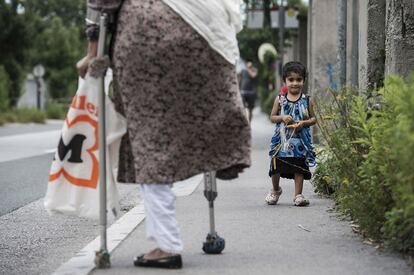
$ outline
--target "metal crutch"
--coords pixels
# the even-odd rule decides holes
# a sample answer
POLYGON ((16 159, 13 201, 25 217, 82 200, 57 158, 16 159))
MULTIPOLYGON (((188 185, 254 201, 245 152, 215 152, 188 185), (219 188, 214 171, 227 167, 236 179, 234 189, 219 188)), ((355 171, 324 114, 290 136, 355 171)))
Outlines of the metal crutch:
POLYGON ((204 173, 204 180, 205 186, 204 195, 209 203, 210 231, 206 238, 206 242, 203 243, 203 251, 208 254, 218 254, 222 252, 225 247, 225 240, 219 236, 215 230, 214 206, 214 201, 217 196, 216 174, 215 171, 204 173))
MULTIPOLYGON (((102 75, 99 79, 99 87, 98 100, 100 108, 98 114, 99 147, 99 186, 100 228, 100 250, 96 252, 95 261, 95 266, 98 268, 110 268, 110 255, 107 249, 107 212, 106 175, 106 146, 105 107, 104 84, 104 76, 102 75)), ((103 57, 105 49, 107 22, 107 14, 103 14, 100 16, 99 35, 97 57, 103 57)))

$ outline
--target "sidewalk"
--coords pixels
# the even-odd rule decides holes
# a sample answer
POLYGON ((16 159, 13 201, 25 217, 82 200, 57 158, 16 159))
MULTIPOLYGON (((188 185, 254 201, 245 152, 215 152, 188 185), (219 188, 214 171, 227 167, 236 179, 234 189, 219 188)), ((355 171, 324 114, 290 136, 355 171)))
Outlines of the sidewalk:
POLYGON ((218 197, 215 202, 216 220, 216 230, 226 241, 226 247, 221 255, 205 255, 201 248, 209 228, 207 202, 203 195, 203 184, 200 184, 192 195, 177 198, 177 216, 185 247, 182 254, 184 265, 182 270, 167 270, 138 268, 133 266, 132 260, 134 256, 144 253, 153 248, 155 244, 145 239, 145 221, 138 226, 114 251, 111 256, 112 268, 105 270, 95 270, 90 274, 189 274, 193 275, 204 274, 331 274, 411 274, 410 268, 398 256, 379 251, 372 247, 363 244, 361 238, 352 232, 348 222, 339 220, 331 210, 333 205, 331 200, 321 198, 313 192, 310 182, 305 182, 304 195, 312 201, 309 208, 297 208, 292 205, 294 186, 292 181, 282 180, 283 193, 277 206, 269 206, 264 203, 264 198, 271 186, 270 180, 267 175, 268 160, 267 155, 267 144, 272 132, 272 126, 263 115, 256 111, 253 123, 253 138, 252 167, 234 181, 218 181, 218 197))

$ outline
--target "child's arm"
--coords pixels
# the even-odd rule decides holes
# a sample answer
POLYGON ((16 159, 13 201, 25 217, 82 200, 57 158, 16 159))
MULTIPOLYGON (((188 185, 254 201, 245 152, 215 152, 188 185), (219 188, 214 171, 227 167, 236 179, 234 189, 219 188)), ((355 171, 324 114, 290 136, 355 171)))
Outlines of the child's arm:
POLYGON ((313 109, 314 104, 312 98, 309 98, 309 118, 310 119, 301 121, 301 123, 304 125, 301 127, 308 127, 316 124, 317 121, 316 118, 314 111, 314 107, 313 109))
POLYGON ((287 115, 278 115, 279 111, 280 102, 279 100, 279 96, 277 96, 274 102, 272 110, 270 117, 271 122, 274 123, 278 123, 283 121, 286 124, 292 123, 293 122, 293 118, 291 116, 287 115))

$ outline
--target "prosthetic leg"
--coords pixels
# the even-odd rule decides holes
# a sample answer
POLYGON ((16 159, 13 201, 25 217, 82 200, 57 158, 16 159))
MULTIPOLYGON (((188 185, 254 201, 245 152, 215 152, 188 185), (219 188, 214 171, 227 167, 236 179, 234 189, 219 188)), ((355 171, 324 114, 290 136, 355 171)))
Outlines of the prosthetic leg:
POLYGON ((225 240, 219 236, 215 230, 214 206, 214 201, 217 196, 216 173, 214 172, 208 172, 204 174, 204 180, 205 186, 204 195, 209 203, 210 231, 206 238, 206 242, 203 243, 203 251, 208 254, 218 254, 222 252, 225 247, 225 240))

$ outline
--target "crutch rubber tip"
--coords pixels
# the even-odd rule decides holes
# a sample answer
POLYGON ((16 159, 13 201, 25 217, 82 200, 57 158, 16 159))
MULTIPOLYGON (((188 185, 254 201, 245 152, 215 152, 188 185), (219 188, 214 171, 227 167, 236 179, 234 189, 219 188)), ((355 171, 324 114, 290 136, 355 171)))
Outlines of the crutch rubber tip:
POLYGON ((224 250, 225 246, 225 240, 216 234, 213 235, 209 233, 207 236, 206 240, 207 241, 203 243, 203 248, 202 246, 203 251, 207 254, 219 254, 224 250))
POLYGON ((95 261, 95 266, 100 269, 109 268, 110 268, 111 265, 110 260, 110 255, 107 251, 101 250, 100 251, 96 251, 95 258, 94 263, 95 261))

